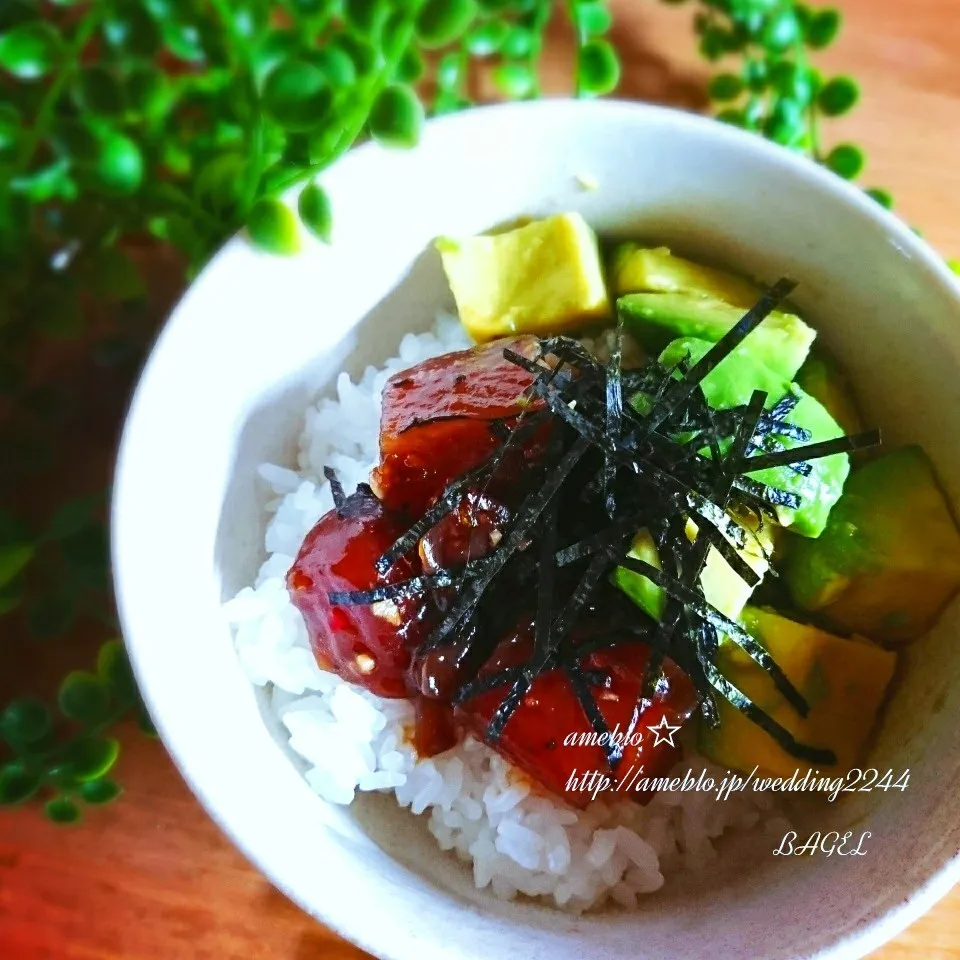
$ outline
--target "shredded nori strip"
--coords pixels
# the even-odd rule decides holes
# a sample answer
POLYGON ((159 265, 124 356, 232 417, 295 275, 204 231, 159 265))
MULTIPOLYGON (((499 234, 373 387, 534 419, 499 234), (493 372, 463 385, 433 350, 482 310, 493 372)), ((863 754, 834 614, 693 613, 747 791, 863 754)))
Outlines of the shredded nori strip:
POLYGON ((328 480, 335 507, 338 511, 342 508, 345 501, 345 495, 343 487, 335 471, 332 467, 326 466, 323 469, 324 476, 328 480))
MULTIPOLYGON (((721 674, 716 664, 721 636, 742 649, 769 677, 799 717, 807 715, 808 704, 763 645, 706 600, 699 577, 712 547, 749 586, 761 579, 738 551, 758 535, 741 517, 753 517, 755 527, 776 519, 775 507, 799 508, 801 497, 747 475, 774 466, 807 476, 813 460, 878 444, 877 430, 812 444, 810 431, 788 420, 800 397, 790 392, 765 411, 766 396, 757 390, 746 405, 720 411, 710 407, 700 386, 704 377, 750 334, 795 287, 793 281, 781 280, 692 366, 687 359, 669 369, 654 359, 635 369, 622 369, 622 317, 610 359, 603 364, 576 340, 563 336, 542 339, 536 360, 505 348, 504 357, 534 377, 524 394, 531 404, 515 419, 489 421, 498 446, 482 465, 450 483, 429 510, 377 561, 381 577, 471 491, 484 492, 511 449, 518 449, 549 421, 551 438, 539 462, 541 487, 526 495, 490 553, 452 569, 360 590, 330 593, 332 604, 364 604, 406 598, 436 590, 445 597, 439 622, 413 654, 416 658, 441 645, 453 644, 458 664, 470 664, 452 701, 456 706, 495 690, 499 698, 484 735, 494 745, 539 675, 563 670, 593 731, 608 731, 595 691, 611 681, 605 673, 585 667, 586 657, 621 643, 644 643, 649 649, 639 709, 666 692, 665 658, 685 672, 696 689, 704 723, 719 724, 718 695, 771 735, 791 755, 814 764, 834 763, 833 752, 801 743, 721 674), (648 578, 665 592, 662 618, 655 622, 606 581, 617 565, 648 578), (533 650, 526 662, 487 674, 483 669, 499 641, 533 617, 533 650), (627 555, 633 536, 646 527, 657 545, 660 568, 627 555), (692 542, 686 531, 691 521, 698 531, 692 542)), ((370 511, 373 494, 368 487, 346 499, 333 471, 326 471, 338 510, 370 511)), ((621 753, 608 743, 607 760, 613 771, 621 753)))

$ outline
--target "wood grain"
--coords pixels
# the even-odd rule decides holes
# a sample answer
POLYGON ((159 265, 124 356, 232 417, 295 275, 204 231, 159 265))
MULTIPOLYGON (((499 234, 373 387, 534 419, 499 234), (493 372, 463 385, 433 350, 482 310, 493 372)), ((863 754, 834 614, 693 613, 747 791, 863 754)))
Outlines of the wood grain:
MULTIPOLYGON (((34 810, 7 811, 0 819, 0 957, 17 960, 251 960, 356 960, 364 955, 303 915, 249 866, 192 798, 159 744, 125 731, 126 748, 117 771, 128 792, 116 806, 90 813, 82 829, 61 829, 45 823, 34 810)), ((960 163, 960 23, 953 0, 850 0, 841 4, 848 24, 841 42, 822 61, 827 71, 847 72, 862 81, 863 105, 849 118, 828 126, 827 143, 854 139, 869 149, 868 183, 888 187, 897 198, 897 210, 946 255, 960 255, 960 163)), ((618 20, 615 38, 626 59, 622 94, 695 108, 703 105, 703 66, 695 55, 689 25, 691 6, 663 7, 649 0, 616 0, 618 20)), ((875 960, 946 960, 960 958, 960 888, 875 956, 875 960)), ((567 56, 551 53, 547 88, 559 92, 566 76, 567 56)), ((55 665, 77 657, 74 651, 57 650, 42 659, 55 665)), ((42 672, 42 662, 18 663, 17 676, 28 666, 42 672)), ((8 662, 0 683, 14 672, 8 662)))

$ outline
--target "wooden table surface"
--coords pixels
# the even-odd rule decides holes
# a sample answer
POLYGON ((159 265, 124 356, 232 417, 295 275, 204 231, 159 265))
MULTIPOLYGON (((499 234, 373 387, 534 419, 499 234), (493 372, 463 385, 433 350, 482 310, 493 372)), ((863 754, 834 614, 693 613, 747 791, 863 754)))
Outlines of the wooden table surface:
MULTIPOLYGON (((33 808, 0 814, 0 957, 10 960, 253 960, 346 960, 366 956, 310 920, 258 875, 217 829, 183 784, 159 743, 124 730, 125 749, 117 771, 127 793, 115 806, 90 813, 82 828, 59 828, 45 823, 33 808)), ((822 58, 827 69, 849 73, 863 83, 863 103, 852 116, 829 126, 826 142, 855 139, 869 150, 868 182, 893 190, 900 213, 946 255, 960 256, 960 24, 956 0, 845 0, 846 30, 836 49, 822 58)), ((626 59, 623 94, 693 107, 702 106, 703 68, 694 52, 688 24, 692 6, 662 7, 651 0, 616 0, 618 20, 615 37, 626 59)), ((875 956, 879 960, 933 960, 960 957, 960 893, 960 888, 875 956)), ((59 665, 70 661, 71 652, 56 649, 41 659, 59 665)), ((551 78, 565 76, 561 55, 548 64, 551 78)), ((12 670, 1 669, 0 689, 11 676, 12 670)))

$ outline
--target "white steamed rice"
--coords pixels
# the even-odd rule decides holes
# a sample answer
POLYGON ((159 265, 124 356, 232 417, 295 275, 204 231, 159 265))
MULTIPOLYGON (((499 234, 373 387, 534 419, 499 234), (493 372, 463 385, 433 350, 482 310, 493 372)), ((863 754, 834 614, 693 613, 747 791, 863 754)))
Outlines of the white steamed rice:
MULTIPOLYGON (((428 827, 442 850, 452 850, 472 867, 476 885, 506 900, 520 894, 547 898, 559 907, 578 913, 611 899, 625 907, 635 907, 637 895, 657 890, 671 871, 701 868, 718 857, 712 841, 727 829, 749 829, 764 817, 772 831, 784 826, 764 794, 746 793, 719 802, 712 792, 658 793, 648 805, 596 801, 582 812, 531 788, 529 781, 495 752, 471 737, 438 757, 419 761, 405 734, 414 718, 411 703, 379 698, 317 667, 302 618, 288 598, 283 579, 308 531, 334 504, 322 467, 333 466, 348 491, 367 478, 377 459, 381 392, 389 375, 425 359, 469 345, 457 319, 441 316, 431 333, 405 335, 396 356, 378 370, 369 366, 356 385, 342 372, 336 383, 336 398, 324 398, 308 409, 300 441, 297 471, 268 463, 260 466, 259 475, 276 497, 270 501, 265 543, 267 556, 254 583, 225 604, 241 664, 252 682, 267 687, 271 705, 290 736, 290 747, 307 762, 306 781, 325 801, 348 805, 359 791, 392 791, 400 805, 428 818, 428 827)), ((718 780, 726 772, 693 755, 678 770, 708 768, 718 780)))

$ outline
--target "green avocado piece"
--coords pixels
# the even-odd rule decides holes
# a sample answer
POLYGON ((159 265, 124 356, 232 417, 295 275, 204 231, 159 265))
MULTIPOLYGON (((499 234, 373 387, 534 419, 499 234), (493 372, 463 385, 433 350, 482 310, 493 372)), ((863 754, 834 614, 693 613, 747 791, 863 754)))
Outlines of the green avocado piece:
POLYGON ((795 379, 798 385, 822 404, 846 434, 854 434, 862 430, 862 422, 845 376, 834 361, 821 355, 814 350, 800 369, 795 379))
MULTIPOLYGON (((790 391, 797 396, 799 401, 784 421, 810 431, 811 440, 803 441, 781 436, 774 437, 781 447, 788 449, 841 436, 843 431, 822 404, 797 386, 772 371, 755 352, 749 336, 700 382, 707 402, 716 409, 728 409, 747 404, 754 390, 759 389, 769 394, 765 406, 770 408, 790 391)), ((806 477, 787 466, 769 468, 747 474, 752 478, 777 489, 796 494, 800 497, 800 508, 777 507, 776 511, 780 524, 803 536, 817 537, 824 528, 831 509, 841 495, 849 470, 848 454, 835 455, 810 461, 811 472, 806 477)), ((710 342, 686 336, 671 342, 659 357, 664 365, 672 366, 686 357, 695 364, 712 346, 710 342)), ((642 413, 644 400, 642 396, 630 400, 642 413)))
POLYGON ((791 542, 782 571, 793 600, 802 610, 817 611, 823 621, 843 631, 861 633, 879 641, 910 641, 928 631, 960 586, 960 534, 927 456, 919 446, 909 446, 872 460, 853 472, 819 539, 791 542))
MULTIPOLYGON (((717 669, 737 688, 802 743, 833 750, 838 760, 834 766, 817 768, 824 772, 844 773, 859 762, 895 668, 896 655, 860 638, 846 639, 788 619, 771 610, 747 606, 741 619, 744 626, 768 651, 809 705, 809 714, 803 719, 778 690, 767 673, 726 637, 721 639, 716 660, 717 669)), ((773 738, 723 699, 718 697, 720 726, 713 728, 701 723, 698 746, 702 753, 724 766, 748 772, 759 766, 759 772, 769 776, 789 776, 799 769, 802 776, 809 766, 786 752, 773 738)))
MULTIPOLYGON (((710 547, 700 578, 704 599, 730 619, 738 619, 754 589, 733 570, 718 551, 710 547)), ((666 601, 664 591, 643 575, 618 566, 612 575, 613 582, 625 592, 635 604, 658 622, 662 617, 666 601)), ((743 520, 754 530, 754 535, 737 552, 761 578, 769 568, 769 558, 774 551, 772 525, 757 527, 747 517, 743 520)), ((649 531, 643 528, 636 536, 628 556, 643 560, 660 570, 661 564, 657 547, 649 531)), ((697 528, 693 522, 687 522, 687 535, 691 542, 696 540, 697 528)))
MULTIPOLYGON (((756 359, 752 350, 751 337, 747 337, 744 341, 722 360, 701 382, 701 387, 709 405, 718 411, 748 404, 755 390, 761 390, 769 394, 765 405, 768 409, 787 393, 790 382, 756 359)), ((674 367, 685 359, 692 365, 699 361, 713 346, 712 342, 692 337, 684 337, 671 341, 658 358, 666 367, 674 367)))
MULTIPOLYGON (((618 312, 628 331, 650 352, 659 352, 675 337, 692 337, 715 343, 743 317, 744 309, 713 298, 681 293, 635 293, 620 297, 617 301, 618 312)), ((744 340, 753 356, 786 381, 792 380, 806 358, 816 333, 795 314, 774 311, 744 340)))
POLYGON ((711 297, 739 307, 749 308, 761 298, 763 290, 755 284, 732 273, 691 261, 675 255, 666 247, 647 248, 632 242, 617 245, 611 257, 609 273, 614 296, 637 292, 682 293, 711 297))
MULTIPOLYGON (((748 473, 749 477, 781 490, 797 494, 800 498, 799 508, 776 506, 778 521, 792 532, 808 538, 818 538, 825 528, 832 509, 839 499, 850 471, 850 457, 845 452, 808 461, 811 472, 805 476, 786 466, 774 467, 748 473)), ((822 404, 793 383, 789 390, 800 399, 793 410, 783 419, 787 422, 808 430, 811 435, 809 440, 799 440, 778 435, 776 439, 785 450, 840 437, 844 432, 822 404)))

